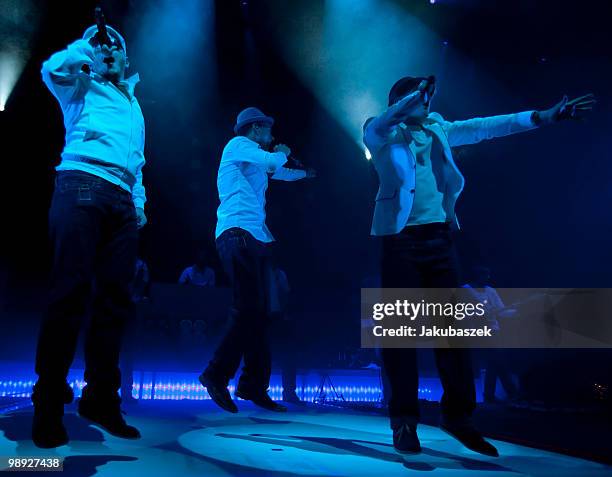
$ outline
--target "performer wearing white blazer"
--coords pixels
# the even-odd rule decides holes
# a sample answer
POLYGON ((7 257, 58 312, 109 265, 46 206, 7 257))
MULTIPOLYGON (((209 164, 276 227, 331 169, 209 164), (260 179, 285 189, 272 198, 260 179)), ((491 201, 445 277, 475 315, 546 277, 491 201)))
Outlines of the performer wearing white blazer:
MULTIPOLYGON (((452 288, 460 286, 450 229, 459 228, 455 212, 455 204, 464 186, 464 178, 454 162, 451 147, 477 143, 483 140, 518 133, 566 119, 578 119, 593 108, 594 100, 591 94, 569 101, 567 97, 550 109, 452 122, 429 110, 435 90, 435 78, 404 77, 395 83, 390 91, 388 109, 379 116, 368 121, 364 129, 364 142, 370 151, 381 184, 377 195, 371 234, 383 239, 382 286, 388 288, 452 288)), ((472 425, 470 418, 475 406, 475 390, 469 349, 435 349, 436 362, 443 387, 441 427, 471 449, 484 455, 497 456, 498 452, 472 425)), ((419 417, 418 400, 418 375, 415 349, 386 348, 382 350, 383 363, 391 388, 389 411, 395 449, 401 453, 415 453, 421 450, 416 430, 419 417)))

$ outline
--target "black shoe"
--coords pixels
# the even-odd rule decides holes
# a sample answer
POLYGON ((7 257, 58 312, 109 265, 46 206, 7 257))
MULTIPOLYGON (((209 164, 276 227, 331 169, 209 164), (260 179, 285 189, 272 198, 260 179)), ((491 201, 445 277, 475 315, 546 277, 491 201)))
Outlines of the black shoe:
POLYGON ((202 373, 198 378, 201 384, 206 388, 208 393, 211 398, 218 406, 227 411, 233 413, 237 413, 238 409, 236 405, 233 401, 229 392, 226 386, 215 382, 202 373))
POLYGON ((242 389, 239 386, 235 393, 235 396, 245 400, 249 400, 258 406, 271 411, 276 412, 287 412, 287 407, 277 403, 270 398, 267 392, 249 392, 242 389))
POLYGON ((393 430, 393 443, 395 451, 401 454, 416 454, 421 452, 421 446, 417 434, 415 425, 403 424, 393 430))
POLYGON ((498 457, 499 453, 495 447, 484 439, 482 435, 475 428, 469 419, 446 419, 442 418, 440 425, 440 428, 448 434, 456 439, 469 449, 475 452, 492 457, 498 457))
POLYGON ((302 404, 303 402, 298 396, 295 391, 283 391, 282 398, 283 401, 288 403, 295 404, 302 404))
POLYGON ((32 440, 35 445, 40 448, 55 448, 66 444, 70 441, 67 432, 63 424, 63 413, 51 413, 43 412, 35 409, 35 413, 33 418, 32 433, 32 440))
POLYGON ((120 406, 120 399, 109 401, 95 401, 90 398, 81 398, 78 403, 78 415, 89 420, 98 425, 114 436, 126 439, 139 439, 141 435, 137 428, 129 425, 124 420, 120 406))
POLYGON ((72 390, 66 382, 63 387, 45 387, 41 388, 40 383, 36 383, 33 388, 31 399, 33 403, 34 413, 32 424, 32 440, 35 445, 40 448, 55 448, 67 444, 69 439, 66 429, 63 424, 64 404, 70 403, 73 398, 73 394, 72 390))

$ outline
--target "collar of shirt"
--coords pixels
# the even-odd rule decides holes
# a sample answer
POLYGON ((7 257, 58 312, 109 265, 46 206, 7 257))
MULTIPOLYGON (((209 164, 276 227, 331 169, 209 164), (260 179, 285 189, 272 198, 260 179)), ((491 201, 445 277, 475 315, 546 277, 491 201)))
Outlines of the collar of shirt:
POLYGON ((140 82, 140 78, 138 73, 136 73, 120 82, 119 84, 125 87, 130 95, 130 96, 134 96, 135 86, 140 82))

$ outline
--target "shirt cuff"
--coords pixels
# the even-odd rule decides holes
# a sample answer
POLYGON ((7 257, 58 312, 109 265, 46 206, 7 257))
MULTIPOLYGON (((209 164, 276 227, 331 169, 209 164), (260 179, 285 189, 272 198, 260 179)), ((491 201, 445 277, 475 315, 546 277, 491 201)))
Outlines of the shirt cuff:
POLYGON ((532 122, 532 115, 535 111, 526 111, 517 114, 517 121, 520 126, 527 128, 533 128, 538 126, 532 122))

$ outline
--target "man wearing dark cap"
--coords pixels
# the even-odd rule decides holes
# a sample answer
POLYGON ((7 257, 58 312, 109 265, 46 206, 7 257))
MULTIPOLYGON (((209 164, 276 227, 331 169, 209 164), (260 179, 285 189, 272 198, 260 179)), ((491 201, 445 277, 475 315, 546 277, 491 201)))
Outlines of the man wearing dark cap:
POLYGON ((217 214, 216 246, 224 268, 233 286, 233 302, 230 326, 208 366, 200 377, 200 381, 216 404, 230 412, 239 412, 227 388, 230 379, 234 376, 243 358, 244 366, 235 395, 270 410, 280 412, 286 411, 286 407, 272 401, 267 392, 271 370, 269 348, 267 339, 269 286, 272 270, 270 258, 270 244, 275 240, 266 225, 265 198, 269 176, 273 179, 292 181, 315 176, 314 172, 283 167, 291 154, 290 148, 282 144, 276 145, 271 153, 267 151, 274 139, 271 132, 274 121, 257 108, 248 107, 239 114, 234 129, 236 136, 228 142, 223 151, 217 181, 220 203, 217 214))
MULTIPOLYGON (((373 218, 372 235, 383 236, 382 285, 386 288, 455 288, 460 286, 450 229, 459 227, 453 208, 464 186, 464 179, 454 162, 451 147, 477 143, 483 140, 517 133, 566 119, 576 119, 591 110, 594 101, 591 94, 568 102, 567 96, 551 109, 453 122, 445 121, 440 114, 429 112, 431 100, 435 92, 435 78, 404 77, 395 83, 390 91, 388 109, 365 125, 364 142, 371 153, 380 181, 373 218)), ((469 349, 435 349, 436 362, 444 391, 441 403, 441 427, 471 449, 484 455, 497 456, 497 451, 473 426, 470 419, 475 407, 475 390, 469 349)), ((418 400, 418 378, 416 348, 383 348, 382 353, 383 363, 391 388, 389 411, 395 449, 401 453, 415 453, 421 450, 416 430, 419 417, 418 400)))
POLYGON ((64 404, 72 401, 73 393, 66 380, 75 352, 78 335, 92 295, 91 322, 85 341, 85 386, 78 408, 80 415, 98 424, 115 436, 126 438, 140 438, 139 431, 125 422, 121 411, 119 357, 122 335, 133 310, 130 287, 137 256, 138 229, 146 223, 144 208, 146 199, 142 179, 142 169, 144 165, 144 119, 134 91, 139 75, 125 77, 127 61, 125 40, 114 28, 107 26, 108 37, 99 34, 95 25, 85 31, 83 38, 72 43, 64 50, 53 54, 42 66, 42 80, 61 106, 66 130, 65 145, 57 172, 55 189, 49 214, 49 226, 54 254, 50 300, 40 331, 36 359, 37 382, 31 395, 34 404, 33 441, 38 447, 49 448, 68 443, 68 436, 62 421, 64 404))

